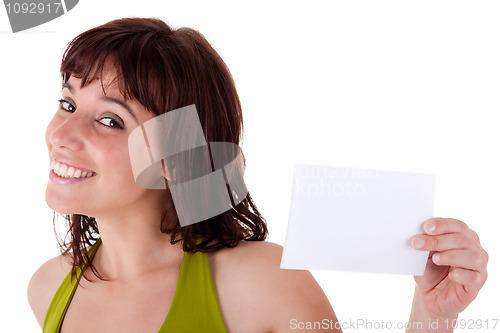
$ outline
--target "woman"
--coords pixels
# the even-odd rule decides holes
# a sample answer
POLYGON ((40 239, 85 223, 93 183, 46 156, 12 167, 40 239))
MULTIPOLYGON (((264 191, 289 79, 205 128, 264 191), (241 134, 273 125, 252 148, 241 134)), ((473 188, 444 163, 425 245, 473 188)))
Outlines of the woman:
MULTIPOLYGON (((240 104, 231 75, 222 60, 200 33, 188 28, 173 30, 160 20, 131 18, 113 21, 83 33, 70 43, 63 57, 61 68, 63 87, 59 108, 47 129, 46 141, 52 165, 45 199, 51 208, 67 217, 69 228, 62 255, 48 261, 35 272, 28 288, 28 297, 35 316, 46 332, 288 332, 294 330, 290 321, 313 322, 328 319, 333 323, 328 331, 341 331, 330 303, 309 271, 279 269, 282 247, 265 241, 267 234, 266 224, 248 193, 243 201, 217 216, 184 227, 180 225, 171 191, 141 188, 135 182, 128 149, 128 137, 135 128, 166 112, 194 104, 207 142, 229 142, 239 144, 243 124, 240 104)), ((459 220, 438 218, 424 222, 425 233, 412 239, 415 248, 433 253, 428 262, 424 277, 415 277, 416 287, 410 320, 426 323, 431 319, 442 324, 435 332, 449 331, 443 323, 456 317, 476 296, 486 279, 487 254, 480 245, 478 236, 459 220)))

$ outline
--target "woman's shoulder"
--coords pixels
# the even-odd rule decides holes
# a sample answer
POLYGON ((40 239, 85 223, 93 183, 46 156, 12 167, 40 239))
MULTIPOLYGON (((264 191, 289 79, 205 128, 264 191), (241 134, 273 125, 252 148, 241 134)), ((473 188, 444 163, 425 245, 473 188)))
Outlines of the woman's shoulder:
POLYGON ((67 255, 59 255, 47 261, 38 268, 33 275, 29 283, 27 293, 29 303, 35 316, 41 327, 43 327, 45 316, 52 300, 59 287, 72 268, 72 263, 71 258, 67 255))
MULTIPOLYGON (((319 285, 308 270, 297 270, 281 269, 280 266, 283 249, 281 245, 266 241, 244 241, 234 248, 221 250, 213 259, 217 273, 216 278, 216 288, 221 294, 221 310, 232 318, 261 318, 259 327, 252 326, 248 331, 266 331, 275 332, 288 331, 290 327, 290 321, 298 316, 302 318, 308 318, 312 321, 325 318, 337 319, 327 298, 319 285)), ((233 327, 241 327, 253 324, 239 322, 233 327)), ((231 322, 226 323, 231 327, 231 322)))
POLYGON ((281 245, 267 241, 240 241, 236 247, 232 248, 225 248, 218 251, 213 254, 213 259, 211 259, 211 265, 220 275, 227 276, 238 277, 238 279, 233 279, 233 283, 247 283, 250 278, 256 274, 274 275, 280 272, 280 265, 283 248, 281 245), (247 273, 252 272, 252 274, 247 273))
POLYGON ((263 260, 266 261, 280 259, 282 254, 283 248, 281 245, 272 242, 266 241, 251 241, 241 240, 236 247, 232 248, 225 248, 220 250, 216 252, 218 256, 223 257, 229 260, 234 263, 239 263, 243 259, 247 260, 258 259, 261 264, 263 260))
POLYGON ((315 280, 308 270, 297 270, 281 269, 280 267, 283 250, 283 246, 269 241, 242 241, 234 248, 227 248, 220 251, 213 260, 217 268, 223 271, 229 276, 238 277, 232 281, 248 284, 254 283, 260 288, 268 287, 273 283, 278 283, 287 282, 294 283, 302 279, 315 280), (266 282, 260 283, 256 281, 266 282))

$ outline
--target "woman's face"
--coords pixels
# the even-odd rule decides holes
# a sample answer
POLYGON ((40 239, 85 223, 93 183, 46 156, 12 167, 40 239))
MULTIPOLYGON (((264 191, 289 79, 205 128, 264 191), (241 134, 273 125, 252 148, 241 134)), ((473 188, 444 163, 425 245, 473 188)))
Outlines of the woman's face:
POLYGON ((149 112, 136 100, 125 100, 119 91, 117 81, 113 81, 116 76, 114 71, 103 72, 102 85, 100 79, 96 79, 84 88, 80 88, 81 80, 72 76, 63 87, 60 105, 46 131, 46 143, 50 157, 51 169, 46 194, 46 201, 51 208, 62 214, 81 214, 96 217, 129 213, 131 207, 136 207, 140 209, 149 208, 152 204, 161 202, 167 191, 149 190, 141 188, 135 183, 129 158, 128 137, 133 129, 156 115, 149 112))

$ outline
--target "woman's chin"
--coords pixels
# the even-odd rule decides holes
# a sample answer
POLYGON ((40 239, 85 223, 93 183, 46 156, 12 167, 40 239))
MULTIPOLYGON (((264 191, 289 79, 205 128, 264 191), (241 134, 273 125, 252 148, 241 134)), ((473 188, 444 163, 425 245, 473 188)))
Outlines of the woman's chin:
POLYGON ((66 197, 57 196, 52 194, 47 191, 46 194, 45 199, 48 206, 57 213, 67 215, 72 214, 76 214, 87 215, 83 213, 82 205, 76 200, 72 200, 66 197))

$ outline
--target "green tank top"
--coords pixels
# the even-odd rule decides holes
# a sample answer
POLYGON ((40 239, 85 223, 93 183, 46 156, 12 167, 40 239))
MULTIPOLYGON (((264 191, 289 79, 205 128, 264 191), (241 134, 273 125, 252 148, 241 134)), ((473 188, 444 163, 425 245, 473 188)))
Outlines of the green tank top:
MULTIPOLYGON (((189 332, 227 332, 218 303, 215 287, 212 277, 207 253, 197 252, 193 254, 185 252, 183 256, 181 267, 173 300, 159 333, 172 332, 180 333, 189 332)), ((70 271, 57 291, 50 305, 44 321, 43 333, 59 333, 64 318, 82 275, 83 269, 77 268, 76 278, 71 279, 70 271)), ((92 259, 101 242, 100 238, 88 251, 89 258, 92 259)))

